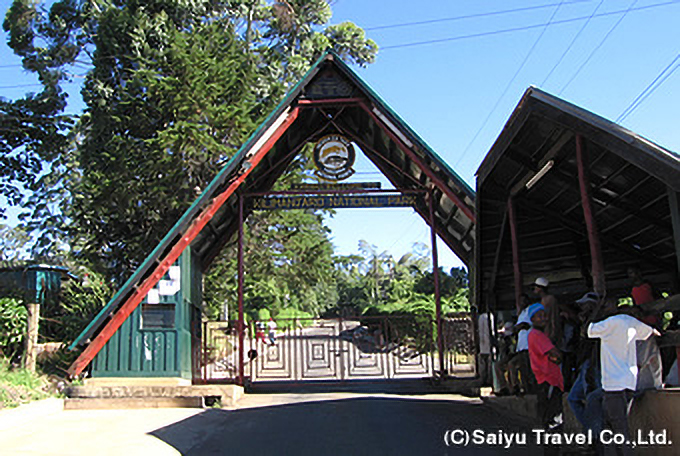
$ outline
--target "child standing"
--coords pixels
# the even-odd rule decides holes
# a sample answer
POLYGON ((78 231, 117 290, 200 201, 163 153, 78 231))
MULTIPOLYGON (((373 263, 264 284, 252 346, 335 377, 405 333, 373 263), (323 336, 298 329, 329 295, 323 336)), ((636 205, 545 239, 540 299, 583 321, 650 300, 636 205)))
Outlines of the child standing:
MULTIPOLYGON (((554 431, 563 424, 562 409, 562 395, 564 388, 564 382, 561 370, 559 365, 561 361, 561 354, 544 331, 546 327, 548 318, 544 306, 537 303, 529 307, 529 314, 533 328, 529 333, 528 338, 531 367, 536 379, 538 386, 537 396, 539 417, 544 428, 549 431, 554 431)), ((558 452, 559 447, 546 448, 546 453, 549 449, 558 452)))

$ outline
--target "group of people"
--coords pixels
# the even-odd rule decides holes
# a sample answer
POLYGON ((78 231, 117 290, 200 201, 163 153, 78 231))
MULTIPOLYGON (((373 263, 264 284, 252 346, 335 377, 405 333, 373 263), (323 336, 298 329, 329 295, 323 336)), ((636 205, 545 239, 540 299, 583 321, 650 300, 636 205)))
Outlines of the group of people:
POLYGON ((265 333, 267 333, 267 339, 266 343, 270 345, 276 345, 276 335, 277 325, 273 318, 270 317, 269 321, 266 323, 262 321, 258 321, 255 325, 256 331, 256 339, 265 344, 265 333))
MULTIPOLYGON (((563 422, 562 395, 568 394, 567 401, 575 416, 586 430, 598 437, 604 428, 618 434, 628 435, 628 417, 635 392, 662 386, 662 358, 654 336, 659 336, 662 322, 660 315, 644 311, 640 306, 657 298, 651 285, 643 280, 638 270, 630 269, 628 273, 632 283, 632 306, 618 306, 618 300, 589 292, 575 302, 575 306, 563 305, 549 291, 549 280, 540 277, 531 285, 535 300, 524 294, 516 324, 506 323, 500 331, 497 360, 494 367, 500 388, 498 394, 522 394, 533 391, 537 394, 538 413, 544 427, 549 430, 559 429, 563 422), (516 336, 516 344, 513 351, 511 344, 516 336)), ((633 450, 628 446, 603 446, 599 442, 594 445, 597 453, 629 454, 633 450)))

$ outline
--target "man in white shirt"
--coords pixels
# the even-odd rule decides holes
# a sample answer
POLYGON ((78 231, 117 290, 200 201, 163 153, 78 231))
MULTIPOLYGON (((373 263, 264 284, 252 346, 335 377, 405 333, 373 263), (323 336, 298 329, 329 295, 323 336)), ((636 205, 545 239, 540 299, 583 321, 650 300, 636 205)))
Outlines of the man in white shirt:
MULTIPOLYGON (((596 323, 592 323, 588 326, 587 333, 588 337, 601 339, 600 354, 602 385, 604 392, 603 400, 604 422, 605 428, 619 434, 623 434, 628 441, 628 417, 632 403, 633 393, 636 387, 638 370, 636 354, 636 341, 641 340, 646 340, 653 334, 659 334, 654 329, 631 316, 624 314, 616 314, 596 323)), ((632 453, 632 448, 627 445, 605 447, 605 453, 627 455, 632 453)))

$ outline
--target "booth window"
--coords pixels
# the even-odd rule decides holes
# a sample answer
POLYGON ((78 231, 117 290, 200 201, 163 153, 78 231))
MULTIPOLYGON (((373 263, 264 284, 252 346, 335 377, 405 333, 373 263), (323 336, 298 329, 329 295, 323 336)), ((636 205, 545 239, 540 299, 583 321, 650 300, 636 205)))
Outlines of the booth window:
POLYGON ((141 329, 171 329, 175 327, 175 304, 163 303, 165 304, 142 304, 141 329))

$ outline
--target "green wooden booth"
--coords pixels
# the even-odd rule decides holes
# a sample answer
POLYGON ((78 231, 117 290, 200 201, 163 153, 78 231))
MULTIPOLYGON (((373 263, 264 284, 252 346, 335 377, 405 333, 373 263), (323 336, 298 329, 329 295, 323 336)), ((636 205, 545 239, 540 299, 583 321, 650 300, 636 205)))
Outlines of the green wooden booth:
POLYGON ((58 297, 60 290, 62 281, 75 277, 64 267, 52 265, 38 264, 13 264, 8 263, 0 265, 0 296, 16 296, 21 298, 26 302, 30 302, 43 305, 48 304, 52 304, 58 297))
POLYGON ((93 360, 91 373, 92 377, 171 377, 192 379, 192 350, 197 350, 199 346, 201 321, 202 284, 202 272, 190 248, 187 248, 162 279, 148 294, 140 306, 138 306, 93 360))

